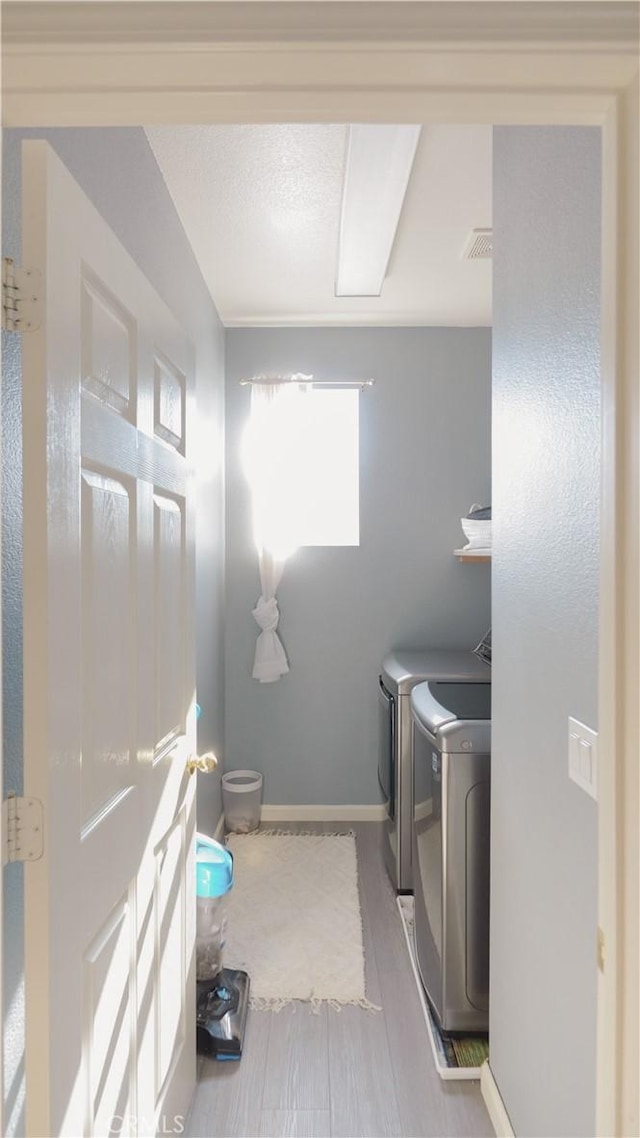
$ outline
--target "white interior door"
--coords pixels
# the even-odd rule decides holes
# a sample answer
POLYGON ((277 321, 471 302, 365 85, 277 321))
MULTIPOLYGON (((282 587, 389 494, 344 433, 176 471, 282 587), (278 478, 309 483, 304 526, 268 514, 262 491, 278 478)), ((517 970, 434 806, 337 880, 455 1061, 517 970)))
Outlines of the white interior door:
POLYGON ((147 1135, 179 1129, 192 1095, 195 1073, 194 978, 194 782, 185 772, 185 760, 195 749, 193 496, 188 451, 194 353, 173 317, 50 147, 41 141, 23 143, 23 264, 41 272, 45 311, 40 329, 24 336, 24 594, 25 794, 39 797, 45 805, 45 851, 42 860, 26 865, 26 1059, 28 1135, 147 1135))

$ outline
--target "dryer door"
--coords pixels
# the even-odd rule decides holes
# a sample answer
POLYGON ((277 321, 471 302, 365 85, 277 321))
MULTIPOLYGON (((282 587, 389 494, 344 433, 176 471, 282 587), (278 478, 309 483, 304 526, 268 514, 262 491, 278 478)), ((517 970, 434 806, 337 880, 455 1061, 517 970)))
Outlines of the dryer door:
POLYGON ((379 677, 379 730, 378 737, 379 745, 378 776, 379 782, 384 798, 388 816, 391 820, 395 818, 395 806, 396 718, 396 702, 394 697, 385 687, 381 677, 379 677))
POLYGON ((415 935, 417 962, 424 987, 440 1021, 443 1014, 443 957, 444 939, 443 918, 444 914, 443 879, 442 755, 415 719, 413 726, 414 766, 413 859, 412 865, 415 901, 415 935))

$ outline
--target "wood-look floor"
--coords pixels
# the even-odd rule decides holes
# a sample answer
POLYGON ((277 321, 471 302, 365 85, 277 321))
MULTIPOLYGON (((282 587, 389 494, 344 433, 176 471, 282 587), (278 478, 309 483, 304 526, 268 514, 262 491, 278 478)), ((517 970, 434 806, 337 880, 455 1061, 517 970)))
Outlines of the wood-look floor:
POLYGON ((279 827, 304 832, 351 830, 356 831, 366 963, 367 996, 384 1010, 378 1014, 351 1007, 338 1012, 325 1008, 315 1015, 302 1005, 276 1013, 249 1011, 243 1056, 239 1064, 200 1059, 198 1085, 187 1131, 190 1138, 439 1138, 492 1138, 493 1131, 476 1082, 443 1082, 436 1072, 393 891, 384 869, 381 850, 382 826, 376 823, 355 823, 342 826, 303 823, 279 827))

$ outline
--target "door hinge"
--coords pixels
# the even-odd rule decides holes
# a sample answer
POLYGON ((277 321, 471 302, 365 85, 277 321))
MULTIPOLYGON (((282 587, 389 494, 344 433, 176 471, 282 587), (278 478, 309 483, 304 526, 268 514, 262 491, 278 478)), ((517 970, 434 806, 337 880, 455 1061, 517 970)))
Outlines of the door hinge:
POLYGON ((43 840, 43 804, 39 799, 32 797, 20 797, 11 795, 2 802, 4 840, 3 863, 22 861, 35 861, 42 857, 44 845, 43 840))
POLYGON ((38 330, 41 323, 41 275, 38 270, 18 267, 11 258, 5 257, 2 263, 2 329, 13 332, 25 332, 38 330))

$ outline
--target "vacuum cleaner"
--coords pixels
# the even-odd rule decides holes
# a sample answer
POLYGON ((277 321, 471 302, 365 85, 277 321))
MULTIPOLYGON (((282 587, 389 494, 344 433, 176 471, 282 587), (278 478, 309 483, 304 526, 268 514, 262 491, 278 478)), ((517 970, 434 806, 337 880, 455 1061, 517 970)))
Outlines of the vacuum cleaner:
POLYGON ((240 1060, 249 1001, 250 981, 246 971, 222 967, 222 957, 226 919, 226 896, 233 885, 233 855, 224 846, 205 835, 196 834, 196 881, 197 903, 196 948, 196 1044, 198 1053, 220 1060, 240 1060))

